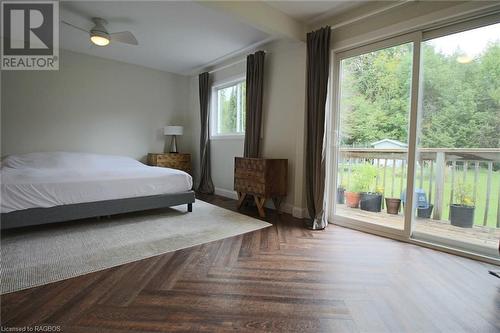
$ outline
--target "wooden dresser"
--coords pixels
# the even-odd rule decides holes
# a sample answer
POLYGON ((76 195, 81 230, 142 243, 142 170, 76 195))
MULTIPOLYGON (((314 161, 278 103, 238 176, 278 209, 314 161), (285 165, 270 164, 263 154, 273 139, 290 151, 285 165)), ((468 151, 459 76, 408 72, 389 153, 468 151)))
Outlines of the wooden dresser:
POLYGON ((176 169, 184 171, 191 174, 191 154, 185 153, 149 153, 147 159, 148 165, 153 166, 164 167, 176 169))
POLYGON ((260 216, 265 218, 264 203, 269 198, 273 200, 275 206, 278 211, 282 198, 286 196, 287 190, 287 173, 288 159, 249 158, 235 157, 234 170, 234 188, 238 195, 238 209, 242 205, 247 195, 253 195, 260 216))

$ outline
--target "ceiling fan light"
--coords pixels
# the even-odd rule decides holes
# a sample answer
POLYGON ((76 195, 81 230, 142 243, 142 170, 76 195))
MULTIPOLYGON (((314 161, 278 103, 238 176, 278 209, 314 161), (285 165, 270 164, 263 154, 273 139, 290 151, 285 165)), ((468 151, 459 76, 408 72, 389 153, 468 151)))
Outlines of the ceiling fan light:
POLYGON ((98 46, 107 46, 110 42, 110 41, 109 37, 103 34, 100 34, 92 33, 90 39, 92 43, 98 46))

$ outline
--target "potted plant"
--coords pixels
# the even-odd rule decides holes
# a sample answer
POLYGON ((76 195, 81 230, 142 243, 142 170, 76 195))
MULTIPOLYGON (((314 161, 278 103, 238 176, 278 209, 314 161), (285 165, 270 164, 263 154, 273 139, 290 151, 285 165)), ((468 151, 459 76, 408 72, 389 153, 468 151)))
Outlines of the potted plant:
POLYGON ((422 218, 430 218, 433 209, 433 205, 428 202, 426 192, 422 189, 418 188, 416 189, 415 190, 415 199, 416 201, 414 206, 418 207, 417 208, 417 217, 422 218))
POLYGON ((417 207, 417 217, 422 218, 430 218, 432 213, 433 208, 433 204, 428 203, 427 207, 417 207))
POLYGON ((386 208, 387 213, 397 215, 399 212, 401 204, 401 199, 397 198, 385 198, 386 208))
POLYGON ((344 204, 345 202, 345 186, 346 185, 342 184, 338 186, 337 191, 337 203, 340 204, 344 204))
POLYGON ((471 194, 471 190, 470 186, 465 184, 459 183, 454 193, 454 200, 450 207, 450 221, 452 225, 464 228, 472 228, 474 221, 474 216, 475 204, 471 194))
POLYGON ((357 167, 352 170, 351 178, 347 187, 346 191, 344 192, 346 205, 351 208, 358 208, 360 200, 360 192, 362 191, 361 178, 357 167))
POLYGON ((353 208, 359 208, 360 196, 359 184, 352 180, 350 184, 345 192, 345 202, 348 207, 353 208))
POLYGON ((382 194, 383 190, 381 188, 377 189, 372 189, 377 175, 377 169, 373 165, 365 163, 358 168, 359 175, 361 188, 360 201, 360 209, 373 212, 381 212, 382 194))
MULTIPOLYGON (((415 195, 414 199, 415 199, 413 206, 417 209, 417 217, 422 218, 430 218, 432 213, 433 208, 433 204, 432 204, 427 201, 427 197, 425 191, 422 189, 417 188, 415 191, 415 195)), ((404 209, 406 200, 406 189, 404 189, 401 194, 401 201, 404 209)))
POLYGON ((360 209, 367 211, 376 212, 380 212, 381 210, 382 198, 382 193, 378 193, 376 191, 372 192, 363 192, 361 193, 360 204, 360 209))

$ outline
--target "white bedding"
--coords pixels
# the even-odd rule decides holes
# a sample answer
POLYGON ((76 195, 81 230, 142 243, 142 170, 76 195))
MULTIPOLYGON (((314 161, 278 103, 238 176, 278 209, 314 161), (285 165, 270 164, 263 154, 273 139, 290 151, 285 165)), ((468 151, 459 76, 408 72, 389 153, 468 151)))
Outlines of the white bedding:
POLYGON ((39 207, 46 207, 89 202, 164 194, 188 191, 192 188, 192 179, 190 175, 182 171, 167 168, 153 167, 147 166, 129 157, 78 153, 54 152, 56 153, 35 153, 9 156, 2 161, 1 174, 1 213, 7 213, 13 211, 39 207))

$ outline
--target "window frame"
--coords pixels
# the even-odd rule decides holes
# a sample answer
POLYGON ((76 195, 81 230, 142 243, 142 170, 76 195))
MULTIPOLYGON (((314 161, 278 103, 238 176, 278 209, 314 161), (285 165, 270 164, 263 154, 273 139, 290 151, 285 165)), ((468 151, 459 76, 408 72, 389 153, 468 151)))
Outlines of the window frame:
POLYGON ((235 86, 242 83, 246 82, 246 76, 238 75, 216 83, 212 85, 211 99, 210 126, 210 140, 235 140, 233 139, 243 140, 245 136, 245 131, 241 132, 225 133, 218 133, 219 106, 218 103, 218 91, 230 87, 235 86))

